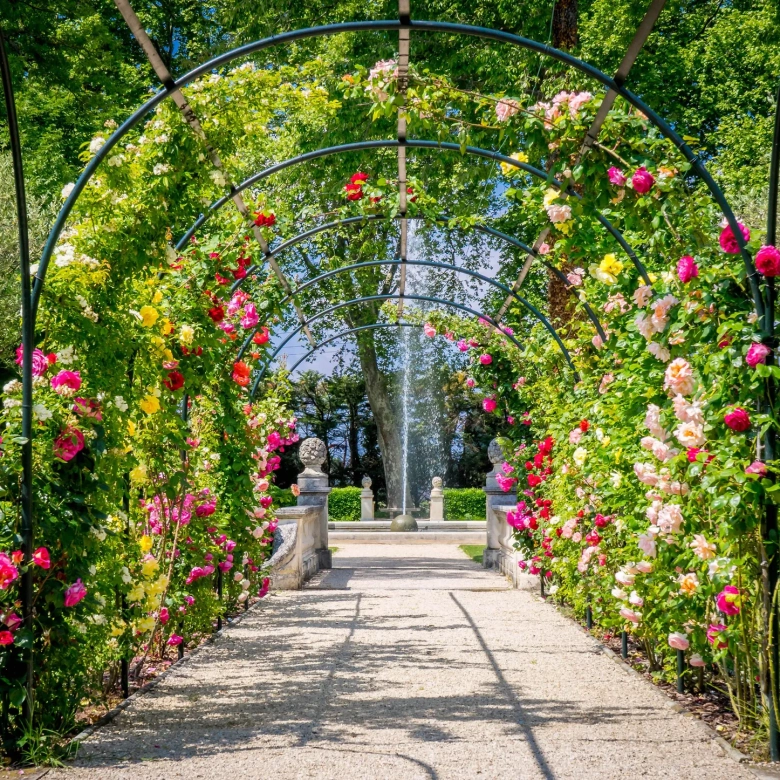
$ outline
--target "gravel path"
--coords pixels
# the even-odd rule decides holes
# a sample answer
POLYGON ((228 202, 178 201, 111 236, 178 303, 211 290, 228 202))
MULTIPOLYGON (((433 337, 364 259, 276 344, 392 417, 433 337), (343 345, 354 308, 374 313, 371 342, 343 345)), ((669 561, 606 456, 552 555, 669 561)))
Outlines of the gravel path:
POLYGON ((665 696, 606 656, 596 643, 554 609, 529 592, 508 590, 501 576, 482 570, 453 545, 349 545, 337 551, 333 570, 318 577, 305 591, 272 595, 236 625, 83 744, 74 768, 50 772, 48 778, 111 779, 240 778, 370 780, 547 778, 755 780, 748 770, 728 759, 695 720, 672 711, 665 696))

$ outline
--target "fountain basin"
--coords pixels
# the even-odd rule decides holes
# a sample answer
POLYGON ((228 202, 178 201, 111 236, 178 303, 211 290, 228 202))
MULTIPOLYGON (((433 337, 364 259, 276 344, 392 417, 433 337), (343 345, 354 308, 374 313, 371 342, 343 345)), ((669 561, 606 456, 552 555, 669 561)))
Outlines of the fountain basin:
POLYGON ((406 532, 413 531, 418 531, 418 527, 417 522, 413 516, 409 514, 403 514, 397 516, 391 521, 390 530, 394 532, 398 532, 402 531, 406 532))

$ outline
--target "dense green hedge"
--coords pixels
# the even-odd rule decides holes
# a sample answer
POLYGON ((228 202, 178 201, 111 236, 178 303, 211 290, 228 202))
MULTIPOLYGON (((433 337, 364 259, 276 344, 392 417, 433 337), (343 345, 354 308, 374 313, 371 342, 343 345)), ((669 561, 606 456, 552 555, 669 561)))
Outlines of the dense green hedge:
POLYGON ((361 517, 360 487, 345 487, 341 488, 333 488, 328 498, 329 510, 329 520, 338 522, 351 521, 359 521, 361 517))
POLYGON ((466 488, 458 489, 444 488, 444 514, 445 520, 486 520, 486 496, 483 490, 479 488, 466 488))
POLYGON ((297 499, 294 497, 290 488, 283 489, 271 484, 268 492, 273 496, 274 504, 278 507, 297 506, 297 499))

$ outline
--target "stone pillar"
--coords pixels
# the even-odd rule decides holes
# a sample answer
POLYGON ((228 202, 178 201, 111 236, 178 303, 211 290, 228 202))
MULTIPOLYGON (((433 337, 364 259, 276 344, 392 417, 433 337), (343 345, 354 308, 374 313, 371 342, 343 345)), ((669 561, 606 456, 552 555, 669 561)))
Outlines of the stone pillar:
POLYGON ((328 484, 328 477, 322 470, 322 464, 326 461, 327 451, 324 443, 319 438, 307 438, 301 442, 299 449, 298 456, 305 469, 299 474, 297 482, 300 492, 297 500, 298 506, 313 506, 319 509, 319 518, 317 523, 318 533, 315 543, 320 569, 332 569, 332 557, 328 547, 328 496, 331 490, 328 484))
POLYGON ((483 554, 483 565, 487 568, 495 567, 500 553, 502 532, 506 523, 505 519, 499 518, 492 508, 496 506, 515 504, 517 500, 516 491, 505 492, 497 485, 496 476, 501 473, 501 464, 506 460, 499 441, 495 439, 490 442, 488 449, 488 456, 493 466, 492 471, 486 475, 486 481, 484 489, 486 496, 486 514, 487 544, 483 554))
POLYGON ((444 521, 444 500, 442 487, 443 483, 441 477, 434 477, 432 480, 432 488, 430 496, 430 502, 429 521, 444 521))
POLYGON ((372 482, 369 476, 364 476, 362 480, 362 486, 363 488, 360 495, 361 499, 361 521, 374 521, 374 495, 371 489, 372 482))

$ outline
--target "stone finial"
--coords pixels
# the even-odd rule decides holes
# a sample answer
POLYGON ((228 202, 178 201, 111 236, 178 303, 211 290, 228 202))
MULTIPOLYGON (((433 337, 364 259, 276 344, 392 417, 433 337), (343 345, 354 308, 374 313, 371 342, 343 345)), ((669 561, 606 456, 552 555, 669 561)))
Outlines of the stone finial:
POLYGON ((305 472, 313 472, 318 474, 322 474, 322 464, 326 461, 327 455, 327 450, 324 442, 317 438, 312 437, 302 441, 299 448, 298 456, 305 468, 305 472))
POLYGON ((361 483, 363 488, 363 489, 367 490, 371 488, 372 482, 371 478, 369 476, 365 475, 362 479, 361 483))
POLYGON ((435 489, 441 489, 443 485, 443 481, 441 477, 435 476, 437 477, 433 477, 432 482, 432 487, 435 489))
POLYGON ((505 456, 502 447, 497 439, 493 439, 489 444, 487 453, 490 461, 495 466, 502 463, 505 459, 505 456))

